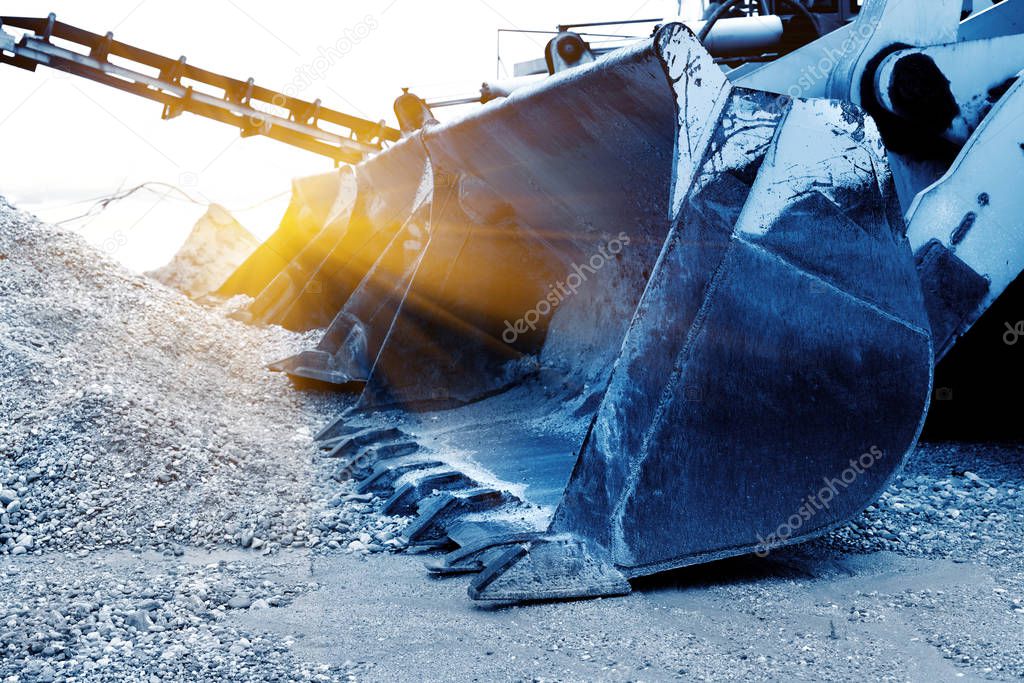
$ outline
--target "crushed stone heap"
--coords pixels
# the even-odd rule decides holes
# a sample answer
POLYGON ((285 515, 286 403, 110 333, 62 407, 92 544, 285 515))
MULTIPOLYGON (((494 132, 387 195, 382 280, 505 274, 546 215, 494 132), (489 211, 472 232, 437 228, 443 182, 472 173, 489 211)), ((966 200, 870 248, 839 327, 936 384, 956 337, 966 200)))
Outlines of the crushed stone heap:
POLYGON ((34 553, 47 549, 87 550, 110 546, 148 547, 175 553, 183 542, 197 547, 236 542, 245 529, 266 539, 267 546, 315 543, 307 525, 314 496, 311 434, 326 418, 307 402, 316 399, 290 389, 286 376, 265 370, 267 361, 296 351, 303 338, 277 327, 253 328, 229 319, 120 266, 75 235, 44 224, 0 199, 0 492, 0 555, 34 553))
POLYGON ((175 256, 165 265, 146 274, 151 277, 196 299, 216 291, 238 267, 259 245, 259 241, 223 207, 217 204, 211 204, 205 214, 199 219, 175 256))

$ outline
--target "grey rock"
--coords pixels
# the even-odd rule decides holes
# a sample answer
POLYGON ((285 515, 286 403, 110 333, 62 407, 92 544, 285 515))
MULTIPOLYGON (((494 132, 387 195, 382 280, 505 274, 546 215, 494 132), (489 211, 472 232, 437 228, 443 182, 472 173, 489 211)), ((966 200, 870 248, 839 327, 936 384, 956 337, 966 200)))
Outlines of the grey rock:
POLYGON ((148 611, 143 609, 139 609, 126 618, 126 624, 139 632, 146 632, 153 626, 153 622, 149 615, 148 611))
POLYGON ((229 600, 227 601, 226 606, 231 609, 248 609, 252 604, 251 598, 247 595, 240 594, 234 596, 229 600))

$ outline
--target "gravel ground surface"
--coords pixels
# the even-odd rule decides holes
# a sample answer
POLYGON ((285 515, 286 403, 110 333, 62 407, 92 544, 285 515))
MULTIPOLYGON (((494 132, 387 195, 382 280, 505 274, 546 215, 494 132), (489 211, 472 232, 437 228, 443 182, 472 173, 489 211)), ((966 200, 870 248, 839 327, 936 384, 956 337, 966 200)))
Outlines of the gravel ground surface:
POLYGON ((310 437, 347 403, 342 396, 293 389, 285 377, 267 372, 264 365, 311 341, 278 328, 249 328, 150 280, 126 272, 76 238, 0 203, 0 681, 385 680, 499 680, 846 679, 1024 679, 1024 445, 922 444, 892 488, 854 524, 810 544, 642 579, 627 598, 486 610, 468 601, 463 579, 431 580, 395 538, 405 520, 377 517, 378 502, 354 494, 350 484, 333 482, 310 437))

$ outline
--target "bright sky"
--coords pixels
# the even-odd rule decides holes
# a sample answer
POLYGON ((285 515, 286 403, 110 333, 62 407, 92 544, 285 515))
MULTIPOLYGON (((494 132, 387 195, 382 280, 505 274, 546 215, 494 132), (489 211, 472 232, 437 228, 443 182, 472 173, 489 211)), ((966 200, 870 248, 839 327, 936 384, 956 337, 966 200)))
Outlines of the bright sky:
MULTIPOLYGON (((297 95, 311 101, 319 96, 327 106, 371 119, 393 119, 392 102, 404 85, 426 98, 474 94, 481 81, 496 77, 496 29, 552 29, 560 23, 666 17, 678 14, 677 0, 468 0, 440 2, 409 0, 348 0, 344 2, 244 0, 107 0, 90 4, 75 0, 4 0, 4 15, 44 16, 52 10, 60 20, 97 33, 114 32, 116 39, 171 57, 186 55, 191 64, 281 90, 294 81, 297 72, 362 24, 375 27, 327 70, 322 79, 297 95)), ((240 138, 234 128, 186 114, 167 122, 160 119, 160 105, 92 82, 41 67, 36 73, 0 66, 0 129, 4 162, 0 167, 0 195, 52 222, 76 216, 90 208, 87 201, 150 180, 181 186, 199 200, 223 204, 260 239, 271 233, 284 209, 291 178, 330 171, 331 161, 264 138, 240 138)), ((67 224, 132 268, 141 271, 161 265, 173 254, 205 207, 151 193, 139 193, 95 216, 67 224)), ((540 57, 547 37, 504 33, 501 56, 510 73, 514 62, 540 57)), ((650 25, 595 28, 610 33, 648 33, 650 25)), ((454 114, 441 110, 439 119, 454 114)))

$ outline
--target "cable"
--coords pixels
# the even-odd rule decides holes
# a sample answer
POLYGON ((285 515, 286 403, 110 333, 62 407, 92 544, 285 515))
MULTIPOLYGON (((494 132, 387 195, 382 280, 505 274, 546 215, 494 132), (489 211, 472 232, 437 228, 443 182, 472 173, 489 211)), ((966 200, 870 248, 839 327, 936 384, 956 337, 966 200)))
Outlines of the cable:
MULTIPOLYGON (((70 206, 92 201, 93 205, 85 212, 79 215, 56 222, 55 225, 60 225, 95 216, 107 209, 111 205, 127 198, 140 191, 156 192, 155 187, 163 188, 167 191, 162 195, 176 194, 180 200, 200 206, 209 207, 213 203, 199 200, 193 197, 187 192, 178 186, 160 181, 148 181, 124 190, 119 190, 112 194, 88 200, 82 200, 65 205, 70 206)), ((226 209, 231 213, 241 213, 258 207, 291 193, 288 191, 284 191, 245 207, 234 209, 226 209)))
POLYGON ((126 190, 120 190, 110 195, 95 200, 92 206, 82 214, 56 222, 55 225, 61 225, 97 215, 113 204, 143 190, 152 191, 153 186, 165 187, 168 193, 173 192, 179 193, 189 201, 197 204, 201 204, 179 187, 158 181, 149 181, 135 186, 126 190))

